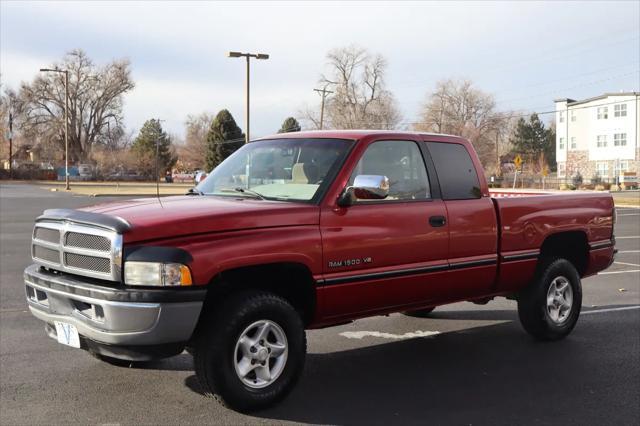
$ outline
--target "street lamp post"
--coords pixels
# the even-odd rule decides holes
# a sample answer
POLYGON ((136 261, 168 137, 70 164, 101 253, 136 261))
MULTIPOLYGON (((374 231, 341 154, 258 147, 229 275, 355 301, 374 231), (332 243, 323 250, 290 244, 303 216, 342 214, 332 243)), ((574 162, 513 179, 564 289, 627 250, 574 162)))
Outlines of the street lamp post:
POLYGON ((70 190, 69 178, 69 174, 68 147, 68 107, 69 91, 68 74, 68 70, 41 68, 40 71, 43 72, 55 72, 64 74, 65 84, 65 105, 64 109, 65 129, 64 127, 65 133, 65 190, 70 190))
POLYGON ((243 53, 239 52, 231 51, 226 56, 234 58, 242 57, 246 57, 246 94, 245 117, 245 143, 248 143, 250 140, 250 58, 256 58, 254 59, 264 60, 269 59, 269 54, 263 54, 243 53))

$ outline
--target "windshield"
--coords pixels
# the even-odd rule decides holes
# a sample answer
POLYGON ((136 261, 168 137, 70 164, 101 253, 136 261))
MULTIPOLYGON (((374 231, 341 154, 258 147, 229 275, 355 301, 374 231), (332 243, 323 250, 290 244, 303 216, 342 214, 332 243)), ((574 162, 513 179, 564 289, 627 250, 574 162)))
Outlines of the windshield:
POLYGON ((278 139, 253 142, 245 145, 234 153, 214 169, 209 176, 195 188, 205 195, 223 195, 244 196, 277 200, 310 201, 319 196, 336 172, 351 145, 351 141, 338 139, 278 139))

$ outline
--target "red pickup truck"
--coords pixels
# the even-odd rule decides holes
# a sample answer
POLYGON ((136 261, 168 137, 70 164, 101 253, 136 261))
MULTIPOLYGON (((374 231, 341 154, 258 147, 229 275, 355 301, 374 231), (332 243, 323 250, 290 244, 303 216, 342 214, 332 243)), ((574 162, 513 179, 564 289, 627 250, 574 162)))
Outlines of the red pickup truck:
POLYGON ((460 301, 485 303, 498 295, 517 300, 519 316, 524 329, 538 339, 555 340, 568 335, 576 324, 581 308, 581 279, 607 268, 613 262, 615 213, 611 195, 602 192, 492 198, 480 163, 470 143, 458 137, 434 134, 370 131, 323 131, 281 134, 251 142, 239 149, 185 196, 115 202, 77 210, 48 210, 36 220, 32 242, 33 264, 25 270, 26 297, 32 314, 44 321, 48 335, 61 343, 81 348, 106 361, 141 361, 180 354, 185 348, 194 355, 195 372, 205 390, 235 409, 246 411, 265 407, 285 397, 303 370, 306 347, 305 329, 327 327, 370 316, 398 312, 424 317, 437 306, 460 301))

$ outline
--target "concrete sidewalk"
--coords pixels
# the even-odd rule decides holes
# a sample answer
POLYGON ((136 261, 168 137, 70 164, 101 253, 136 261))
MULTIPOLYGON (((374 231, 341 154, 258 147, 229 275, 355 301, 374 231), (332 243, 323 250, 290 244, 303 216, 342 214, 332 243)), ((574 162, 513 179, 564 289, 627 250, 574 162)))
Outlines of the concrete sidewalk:
MULTIPOLYGON (((156 195, 157 191, 156 184, 149 182, 72 182, 70 185, 70 191, 75 194, 84 195, 95 197, 120 196, 126 196, 131 197, 156 195)), ((195 185, 188 183, 172 183, 174 184, 159 183, 158 186, 160 195, 164 196, 173 195, 183 195, 187 193, 188 189, 195 185)), ((48 189, 51 191, 65 191, 64 186, 64 182, 41 181, 32 183, 44 189, 48 189)))

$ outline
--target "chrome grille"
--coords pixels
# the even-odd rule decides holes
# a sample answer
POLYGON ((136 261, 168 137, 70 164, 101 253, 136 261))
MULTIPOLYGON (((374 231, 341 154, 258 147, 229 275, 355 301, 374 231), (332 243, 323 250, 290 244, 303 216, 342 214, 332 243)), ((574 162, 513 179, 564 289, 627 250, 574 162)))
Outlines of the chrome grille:
POLYGON ((65 253, 65 260, 64 262, 67 267, 87 270, 96 271, 107 274, 110 274, 111 270, 111 263, 110 259, 98 257, 83 255, 72 253, 65 253))
POLYGON ((115 281, 120 281, 121 277, 122 257, 122 236, 114 231, 94 226, 65 221, 43 220, 36 223, 33 234, 32 245, 32 256, 35 262, 49 268, 74 274, 115 281))
POLYGON ((39 227, 36 227, 34 231, 34 238, 40 240, 53 243, 55 244, 59 244, 60 236, 60 231, 56 229, 52 229, 39 227))
POLYGON ((44 247, 37 245, 33 245, 33 258, 42 260, 47 262, 56 264, 60 264, 60 254, 58 250, 56 250, 44 247))
POLYGON ((111 248, 111 241, 107 238, 102 236, 73 232, 67 232, 65 239, 65 246, 83 248, 91 250, 104 251, 108 252, 111 248))

